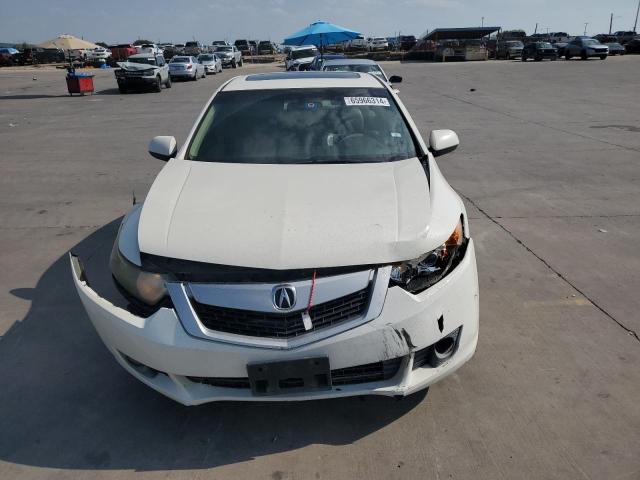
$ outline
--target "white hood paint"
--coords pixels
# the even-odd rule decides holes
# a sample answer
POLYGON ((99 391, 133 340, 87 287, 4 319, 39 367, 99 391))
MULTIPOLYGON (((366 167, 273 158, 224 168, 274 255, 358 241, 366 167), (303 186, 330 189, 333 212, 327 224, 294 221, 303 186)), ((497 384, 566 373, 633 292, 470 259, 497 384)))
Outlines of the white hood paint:
MULTIPOLYGON (((141 215, 138 232, 140 251, 161 256, 220 264, 275 269, 324 267, 393 262, 417 257, 436 246, 428 235, 431 212, 427 178, 419 161, 415 159, 396 162, 340 165, 254 165, 196 162, 174 159, 169 162, 157 177, 147 197, 141 215)), ((451 230, 458 219, 453 215, 451 230)))

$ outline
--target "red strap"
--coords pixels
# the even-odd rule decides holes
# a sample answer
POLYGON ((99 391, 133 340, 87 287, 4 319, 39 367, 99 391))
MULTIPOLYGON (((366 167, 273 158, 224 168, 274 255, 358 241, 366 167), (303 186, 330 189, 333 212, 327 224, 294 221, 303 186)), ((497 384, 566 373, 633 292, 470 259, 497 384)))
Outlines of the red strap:
POLYGON ((308 315, 313 304, 313 299, 315 291, 316 275, 316 270, 314 269, 312 277, 312 283, 311 288, 308 305, 306 310, 306 314, 308 315))

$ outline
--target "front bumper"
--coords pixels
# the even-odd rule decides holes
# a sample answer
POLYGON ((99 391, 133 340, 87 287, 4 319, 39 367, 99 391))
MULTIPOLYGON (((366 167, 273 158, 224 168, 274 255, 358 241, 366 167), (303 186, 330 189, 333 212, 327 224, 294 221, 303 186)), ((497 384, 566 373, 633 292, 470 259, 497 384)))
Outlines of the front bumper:
POLYGON ((217 71, 215 65, 205 65, 205 71, 208 73, 213 73, 217 71))
POLYGON ((188 405, 224 400, 266 401, 305 400, 363 395, 405 396, 425 388, 452 373, 472 357, 478 340, 478 284, 474 246, 470 241, 464 258, 454 271, 436 285, 417 295, 412 295, 398 287, 388 289, 381 314, 369 322, 330 337, 289 350, 258 348, 196 338, 187 334, 173 308, 162 308, 148 318, 138 317, 101 297, 88 285, 78 257, 70 256, 75 286, 90 319, 105 344, 123 368, 144 383, 178 402, 188 405), (327 356, 332 370, 341 369, 400 358, 400 366, 394 377, 381 381, 334 386, 329 390, 254 397, 250 389, 214 386, 194 381, 192 377, 237 379, 247 377, 247 364, 290 360, 327 356), (430 346, 462 326, 455 354, 440 366, 413 368, 414 354, 430 346))
POLYGON ((147 86, 151 86, 156 84, 156 76, 129 76, 125 77, 116 77, 118 85, 133 87, 137 86, 142 87, 147 86))

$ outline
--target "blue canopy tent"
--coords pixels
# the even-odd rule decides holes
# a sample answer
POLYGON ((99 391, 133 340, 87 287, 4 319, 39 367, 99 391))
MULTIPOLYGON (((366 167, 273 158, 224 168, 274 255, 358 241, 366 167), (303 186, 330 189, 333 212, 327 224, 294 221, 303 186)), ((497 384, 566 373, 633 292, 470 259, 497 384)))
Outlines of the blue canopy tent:
POLYGON ((323 51, 323 46, 337 43, 353 39, 359 36, 360 33, 323 21, 318 21, 313 23, 309 26, 284 39, 284 45, 293 45, 297 46, 308 45, 314 45, 320 48, 321 54, 323 51))

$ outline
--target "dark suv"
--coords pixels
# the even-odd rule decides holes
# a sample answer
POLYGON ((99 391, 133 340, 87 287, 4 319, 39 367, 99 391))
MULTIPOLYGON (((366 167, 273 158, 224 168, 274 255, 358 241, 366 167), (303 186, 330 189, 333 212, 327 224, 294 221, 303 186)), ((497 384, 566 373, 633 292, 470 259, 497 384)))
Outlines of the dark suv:
POLYGON ((248 41, 244 39, 240 39, 235 41, 234 44, 239 51, 244 55, 250 55, 251 51, 250 46, 248 41))
POLYGON ((268 41, 260 41, 258 45, 258 54, 261 55, 268 55, 276 53, 273 45, 272 42, 268 41))
POLYGON ((553 60, 557 60, 557 50, 551 43, 547 42, 534 42, 532 43, 526 44, 522 50, 522 56, 521 58, 524 63, 528 58, 532 58, 536 61, 540 61, 546 58, 553 60))
POLYGON ((416 37, 412 35, 400 35, 397 40, 397 44, 400 50, 405 51, 411 50, 415 46, 417 42, 416 37))

